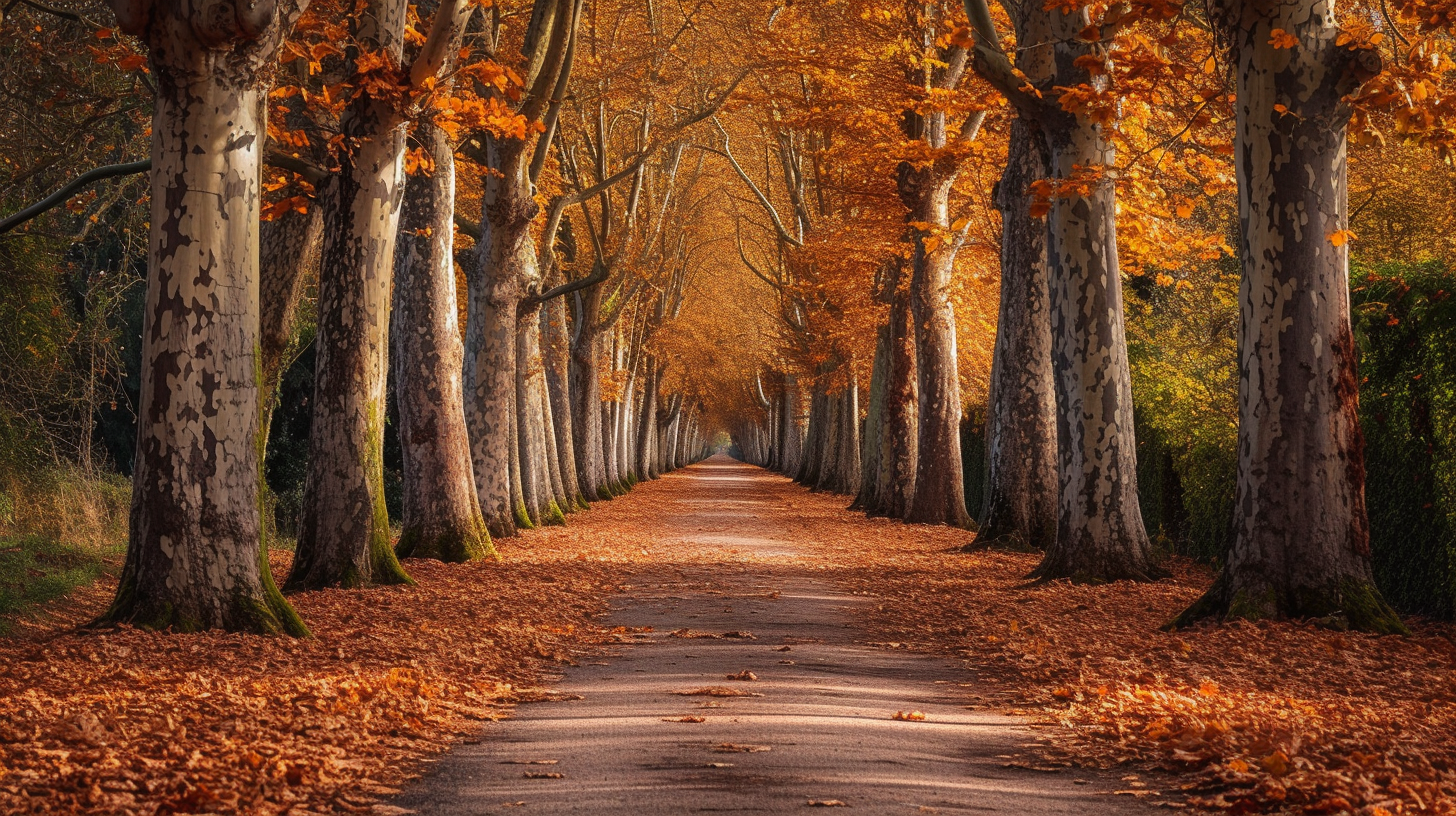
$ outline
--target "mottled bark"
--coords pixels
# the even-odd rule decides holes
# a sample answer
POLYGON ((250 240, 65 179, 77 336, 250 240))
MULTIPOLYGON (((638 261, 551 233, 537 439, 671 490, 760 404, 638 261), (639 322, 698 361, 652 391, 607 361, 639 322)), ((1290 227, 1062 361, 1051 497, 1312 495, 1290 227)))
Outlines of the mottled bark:
POLYGON ((587 508, 576 464, 575 425, 569 388, 570 346, 566 316, 565 298, 554 298, 546 304, 542 314, 543 332, 543 360, 553 414, 557 456, 567 503, 562 509, 568 512, 587 508))
MULTIPOLYGON (((1048 220, 1049 292, 1057 398, 1060 493, 1057 537, 1034 574, 1042 579, 1065 578, 1088 581, 1147 580, 1158 574, 1139 508, 1130 374, 1124 330, 1123 303, 1117 253, 1115 183, 1104 171, 1115 166, 1114 148, 1096 123, 1064 112, 1051 111, 1042 122, 1050 150, 1052 177, 1068 186, 1052 199, 1048 220)), ((1098 46, 1077 37, 1091 21, 1085 8, 1070 14, 1051 11, 1056 82, 1063 86, 1096 81, 1085 72, 1085 59, 1096 55, 1098 46)))
POLYGON ((565 489, 562 479, 559 456, 556 443, 556 417, 553 410, 549 386, 544 375, 544 353, 541 358, 543 372, 538 381, 538 387, 542 408, 541 420, 543 425, 545 448, 544 452, 550 498, 564 523, 564 514, 575 509, 570 496, 565 489))
POLYGON ((601 400, 600 359, 601 333, 585 323, 600 311, 600 287, 593 287, 581 298, 582 304, 578 310, 577 337, 571 348, 570 375, 571 401, 575 438, 575 462, 582 492, 588 500, 609 499, 613 497, 606 486, 601 400))
MULTIPOLYGON (((917 444, 915 486, 905 518, 909 521, 969 528, 972 524, 965 505, 960 435, 961 406, 954 309, 949 296, 955 251, 952 243, 944 241, 927 253, 926 235, 916 238, 909 292, 914 327, 917 385, 917 444)), ((949 226, 949 193, 955 177, 954 171, 938 162, 922 169, 903 165, 900 171, 900 195, 911 211, 910 221, 949 226)))
POLYGON ((1030 183, 1046 177, 1045 147, 1038 125, 1020 116, 1011 122, 1007 165, 997 189, 997 203, 1002 218, 1000 307, 993 355, 986 434, 987 480, 978 536, 970 547, 1002 546, 1017 549, 1045 550, 1054 544, 1057 529, 1059 485, 1055 385, 1052 364, 1045 221, 1031 215, 1030 183))
POLYGON ((1204 598, 1181 617, 1180 624, 1204 616, 1236 618, 1319 618, 1332 626, 1396 633, 1405 629, 1375 587, 1370 566, 1369 529, 1364 497, 1364 444, 1358 420, 1358 379, 1349 310, 1347 247, 1337 237, 1348 227, 1346 133, 1350 110, 1343 98, 1381 69, 1375 52, 1338 45, 1333 2, 1222 4, 1217 14, 1235 60, 1238 97, 1235 154, 1239 191, 1241 287, 1239 454, 1234 534, 1222 574, 1204 598), (1277 28, 1298 38, 1295 48, 1277 48, 1270 43, 1277 28))
POLYGON ((511 467, 517 440, 515 433, 516 371, 516 323, 522 296, 521 279, 537 267, 536 248, 528 228, 538 209, 528 192, 529 186, 524 177, 529 153, 521 142, 492 140, 488 150, 492 166, 502 174, 487 177, 476 262, 468 279, 467 328, 465 338, 465 409, 478 497, 490 534, 499 537, 516 535, 517 520, 512 483, 518 485, 519 469, 511 467))
MULTIPOLYGON (((391 100, 365 95, 358 96, 345 113, 341 128, 351 147, 338 153, 340 167, 318 191, 325 225, 319 284, 315 382, 307 474, 297 551, 286 586, 295 589, 410 582, 395 557, 384 496, 383 441, 388 353, 388 327, 396 237, 403 186, 404 127, 391 100)), ((373 0, 354 24, 356 36, 400 60, 406 8, 399 0, 373 0)))
POLYGON ((881 453, 877 478, 880 503, 878 514, 893 518, 906 518, 915 490, 918 455, 918 391, 912 317, 908 287, 892 281, 889 317, 889 352, 883 425, 881 432, 881 453))
POLYGON ((890 327, 886 323, 878 328, 862 447, 860 463, 862 477, 860 488, 849 509, 863 511, 873 516, 880 508, 878 472, 881 454, 882 431, 884 423, 885 394, 889 368, 890 327))
POLYGON ((637 429, 638 442, 636 451, 637 473, 641 479, 657 479, 654 448, 657 406, 658 370, 656 361, 649 356, 645 362, 646 374, 637 429))
POLYGON ((139 422, 128 548, 116 596, 101 621, 189 631, 208 628, 307 635, 307 629, 275 587, 261 543, 259 500, 261 458, 258 235, 260 158, 266 133, 264 68, 272 63, 282 35, 301 9, 236 5, 150 7, 117 1, 114 6, 122 29, 146 42, 157 90, 152 123, 151 224, 143 330, 139 422))
POLYGON ((309 278, 316 276, 322 247, 323 223, 319 206, 309 206, 306 214, 291 210, 275 219, 260 223, 260 335, 262 404, 265 412, 265 433, 276 403, 278 389, 285 373, 296 357, 300 346, 298 313, 309 278))
MULTIPOLYGON (((306 214, 291 210, 276 219, 260 223, 260 399, 261 408, 260 443, 265 454, 271 434, 271 426, 283 377, 304 346, 298 314, 308 280, 316 280, 322 244, 322 220, 318 206, 309 206, 306 214)), ((266 480, 260 481, 264 549, 275 536, 275 502, 266 480)))
POLYGON ((462 562, 495 554, 478 505, 463 409, 463 349, 459 328, 453 252, 455 178, 453 150, 444 132, 426 121, 417 126, 416 135, 436 164, 432 174, 411 176, 406 182, 395 261, 396 294, 391 329, 402 460, 403 515, 401 535, 395 551, 402 557, 432 558, 450 562, 462 562))
POLYGON ((518 452, 520 465, 524 511, 533 524, 564 524, 563 513, 551 494, 549 468, 545 438, 544 373, 540 352, 540 303, 522 311, 517 323, 517 392, 516 413, 519 424, 518 452))

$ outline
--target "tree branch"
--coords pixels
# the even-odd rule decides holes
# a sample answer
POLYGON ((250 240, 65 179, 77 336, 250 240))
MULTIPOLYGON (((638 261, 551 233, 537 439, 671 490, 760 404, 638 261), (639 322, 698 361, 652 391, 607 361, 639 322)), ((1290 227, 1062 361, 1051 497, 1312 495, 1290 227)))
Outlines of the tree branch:
POLYGON ((442 69, 451 58, 475 8, 475 4, 466 0, 449 0, 448 4, 442 4, 436 11, 428 37, 410 68, 410 85, 415 88, 422 88, 428 79, 437 78, 442 69))
POLYGON ((977 72, 1009 100, 1022 113, 1030 115, 1038 113, 1048 105, 1036 91, 1029 79, 1015 68, 1001 47, 1000 38, 986 0, 963 0, 975 40, 973 64, 977 72))
POLYGON ((111 165, 93 169, 83 174, 43 199, 0 221, 0 234, 3 234, 53 208, 62 204, 78 192, 96 182, 111 178, 133 175, 149 171, 152 165, 151 159, 136 162, 111 165))
POLYGON ((726 158, 739 177, 750 189, 771 219, 775 230, 781 240, 795 247, 803 247, 803 241, 789 233, 776 209, 764 193, 746 172, 732 154, 729 133, 715 117, 714 122, 723 137, 724 146, 722 150, 704 146, 697 146, 701 149, 710 151, 726 158))
POLYGON ((271 153, 266 156, 265 161, 268 165, 293 172, 301 176, 311 184, 317 186, 334 174, 304 159, 279 153, 271 153))
POLYGON ((566 96, 573 67, 577 40, 577 29, 583 0, 576 0, 573 7, 570 38, 568 42, 562 68, 554 87, 544 122, 545 128, 535 147, 528 173, 529 180, 534 184, 539 177, 554 141, 561 108, 566 96))

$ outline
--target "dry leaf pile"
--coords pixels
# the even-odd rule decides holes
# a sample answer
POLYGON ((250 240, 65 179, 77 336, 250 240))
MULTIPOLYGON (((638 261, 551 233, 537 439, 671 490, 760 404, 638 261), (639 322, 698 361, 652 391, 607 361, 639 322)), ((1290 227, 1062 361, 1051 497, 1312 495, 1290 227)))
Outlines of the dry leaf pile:
POLYGON ((1038 563, 1035 556, 997 552, 959 553, 899 534, 883 544, 887 570, 854 585, 881 598, 872 615, 884 634, 917 648, 960 655, 973 667, 976 684, 994 696, 985 701, 1067 726, 1046 740, 1038 761, 1064 765, 1136 763, 1176 772, 1188 805, 1230 812, 1361 813, 1365 815, 1456 812, 1456 626, 1413 621, 1413 637, 1377 637, 1289 623, 1238 623, 1166 633, 1158 630, 1202 592, 1212 576, 1195 564, 1175 563, 1173 577, 1151 585, 1078 586, 1062 582, 1028 588, 1023 577, 1038 563))
MULTIPOLYGON (((305 593, 292 598, 315 635, 311 640, 214 633, 175 635, 133 630, 73 631, 102 610, 114 588, 98 584, 63 602, 50 623, 0 644, 0 813, 361 812, 421 768, 415 760, 439 752, 486 720, 502 717, 510 702, 547 696, 532 688, 556 664, 601 637, 591 621, 609 590, 595 566, 547 566, 514 557, 514 545, 505 541, 508 562, 454 565, 412 560, 406 564, 419 587, 305 593)), ((288 553, 275 553, 275 572, 287 567, 288 553)))

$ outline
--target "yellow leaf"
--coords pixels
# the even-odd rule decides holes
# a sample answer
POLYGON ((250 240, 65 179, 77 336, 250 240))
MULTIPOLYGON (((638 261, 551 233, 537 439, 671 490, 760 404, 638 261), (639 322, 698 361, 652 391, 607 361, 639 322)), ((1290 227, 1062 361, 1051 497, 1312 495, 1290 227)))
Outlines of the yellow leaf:
POLYGON ((1261 760, 1261 764, 1274 776, 1282 776, 1288 773, 1290 769, 1290 765, 1289 758, 1281 751, 1277 750, 1261 760))
POLYGON ((1280 28, 1276 28, 1271 31, 1269 44, 1277 49, 1291 49, 1297 46, 1299 42, 1297 37, 1290 33, 1280 28))

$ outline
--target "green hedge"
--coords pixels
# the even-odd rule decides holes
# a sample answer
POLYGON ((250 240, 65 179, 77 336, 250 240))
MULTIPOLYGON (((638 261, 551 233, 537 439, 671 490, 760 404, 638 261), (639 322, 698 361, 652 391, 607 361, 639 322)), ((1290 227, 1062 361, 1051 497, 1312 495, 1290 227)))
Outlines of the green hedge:
POLYGON ((1435 263, 1419 265, 1384 265, 1352 269, 1352 307, 1360 356, 1362 426, 1366 440, 1367 500, 1371 524, 1373 558, 1378 581, 1388 600, 1402 611, 1450 619, 1456 611, 1456 304, 1456 274, 1435 263))

